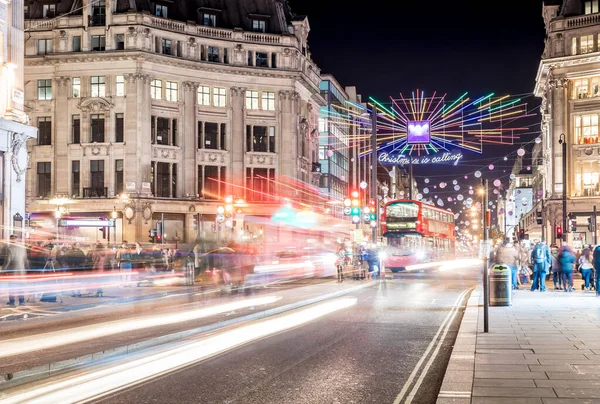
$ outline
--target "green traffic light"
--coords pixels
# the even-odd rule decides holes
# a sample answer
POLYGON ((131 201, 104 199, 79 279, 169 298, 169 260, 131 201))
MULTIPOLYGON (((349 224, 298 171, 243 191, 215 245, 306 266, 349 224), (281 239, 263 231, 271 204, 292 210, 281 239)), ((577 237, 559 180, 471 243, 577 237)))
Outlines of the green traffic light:
POLYGON ((371 221, 375 221, 377 217, 377 215, 373 213, 369 214, 369 220, 371 221))
POLYGON ((361 212, 360 208, 352 208, 351 213, 352 216, 359 216, 361 212))

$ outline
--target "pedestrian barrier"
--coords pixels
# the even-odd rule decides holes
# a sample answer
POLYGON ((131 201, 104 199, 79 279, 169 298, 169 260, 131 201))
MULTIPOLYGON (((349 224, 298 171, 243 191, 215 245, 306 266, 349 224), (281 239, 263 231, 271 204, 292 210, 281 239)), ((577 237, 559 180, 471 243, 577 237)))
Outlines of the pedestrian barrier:
POLYGON ((489 277, 489 285, 490 289, 489 304, 492 306, 512 306, 512 289, 511 270, 509 266, 503 263, 494 265, 490 270, 489 277))

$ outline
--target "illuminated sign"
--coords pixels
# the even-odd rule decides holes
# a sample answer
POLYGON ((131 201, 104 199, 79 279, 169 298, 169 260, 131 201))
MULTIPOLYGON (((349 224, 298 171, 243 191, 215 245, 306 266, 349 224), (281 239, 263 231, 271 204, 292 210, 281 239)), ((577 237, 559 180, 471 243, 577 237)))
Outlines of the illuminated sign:
POLYGON ((114 220, 101 220, 71 219, 64 219, 59 221, 59 226, 62 227, 114 227, 115 225, 114 220))
POLYGON ((406 165, 410 164, 417 165, 438 164, 451 163, 456 166, 464 156, 461 151, 453 151, 451 152, 446 152, 435 154, 416 156, 409 156, 399 153, 391 153, 383 152, 379 154, 378 161, 383 164, 406 165))
POLYGON ((386 227, 389 229, 416 229, 416 222, 400 222, 396 223, 386 223, 386 227))
POLYGON ((430 121, 409 121, 407 124, 407 144, 430 144, 430 121))

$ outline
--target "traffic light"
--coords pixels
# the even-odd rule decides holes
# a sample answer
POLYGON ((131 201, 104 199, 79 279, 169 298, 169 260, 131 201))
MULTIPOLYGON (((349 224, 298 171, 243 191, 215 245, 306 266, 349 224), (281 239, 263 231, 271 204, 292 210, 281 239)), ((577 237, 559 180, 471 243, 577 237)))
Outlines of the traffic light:
POLYGON ((377 214, 375 213, 370 213, 369 216, 369 220, 372 222, 377 220, 377 214))
POLYGON ((563 235, 563 230, 561 226, 557 226, 556 229, 556 238, 558 239, 562 239, 563 235))
POLYGON ((361 212, 361 209, 358 207, 352 207, 351 210, 351 216, 360 216, 361 212))
POLYGON ((519 232, 519 240, 524 240, 525 238, 525 233, 524 229, 520 229, 519 232))
POLYGON ((163 230, 162 222, 160 221, 159 220, 156 224, 156 228, 155 233, 156 234, 155 238, 157 242, 162 242, 163 230))
POLYGON ((155 229, 150 229, 149 232, 149 242, 154 243, 155 243, 156 231, 155 229))
POLYGON ((569 231, 572 232, 576 232, 577 230, 577 225, 576 218, 572 218, 569 216, 570 217, 569 222, 569 231))
POLYGON ((590 217, 587 219, 588 223, 588 227, 587 225, 588 231, 592 232, 594 230, 593 227, 593 222, 591 217, 590 217))
POLYGON ((536 221, 538 225, 541 225, 543 222, 542 217, 542 213, 541 211, 537 211, 536 214, 536 221))

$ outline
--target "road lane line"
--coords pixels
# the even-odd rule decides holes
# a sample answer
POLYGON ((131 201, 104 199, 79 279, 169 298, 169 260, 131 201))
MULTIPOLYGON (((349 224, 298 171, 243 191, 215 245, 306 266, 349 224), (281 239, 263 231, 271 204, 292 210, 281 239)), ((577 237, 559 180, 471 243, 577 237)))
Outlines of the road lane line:
POLYGON ((461 305, 462 299, 457 305, 456 304, 450 313, 453 313, 451 319, 447 322, 443 333, 441 337, 438 341, 435 349, 421 373, 421 374, 406 400, 405 404, 410 404, 416 395, 424 379, 428 373, 441 348, 449 330, 458 312, 461 305))
POLYGON ((452 315, 455 306, 459 304, 468 291, 469 290, 464 290, 457 298, 452 306, 453 308, 444 319, 433 338, 427 347, 421 358, 419 360, 412 371, 402 389, 396 398, 393 404, 399 404, 406 394, 408 390, 412 384, 418 373, 422 365, 433 348, 436 342, 444 327, 452 315))

